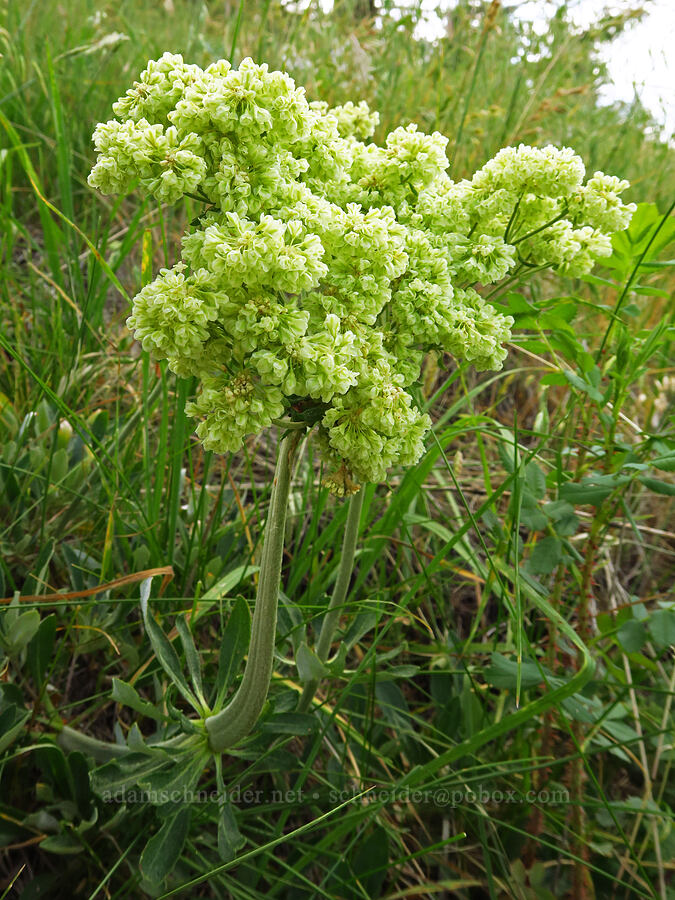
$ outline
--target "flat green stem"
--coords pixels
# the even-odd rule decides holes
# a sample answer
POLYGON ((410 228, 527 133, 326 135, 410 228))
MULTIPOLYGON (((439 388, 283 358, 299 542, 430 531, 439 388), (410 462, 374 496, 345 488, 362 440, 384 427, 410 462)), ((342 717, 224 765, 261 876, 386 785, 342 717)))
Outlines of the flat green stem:
POLYGON ((211 749, 215 753, 220 753, 236 744, 249 734, 257 721, 266 699, 272 672, 276 632, 277 608, 283 553, 284 536, 293 457, 303 432, 296 431, 281 440, 272 490, 251 632, 251 640, 242 681, 236 693, 224 709, 204 721, 211 749))
MULTIPOLYGON (((364 490, 362 487, 350 500, 340 562, 336 582, 321 628, 315 651, 318 658, 322 663, 326 661, 333 641, 340 614, 346 598, 350 580, 353 571, 356 546, 358 538, 360 518, 363 505, 364 490)), ((298 711, 305 711, 310 704, 319 685, 319 679, 313 679, 305 684, 298 706, 298 711)))

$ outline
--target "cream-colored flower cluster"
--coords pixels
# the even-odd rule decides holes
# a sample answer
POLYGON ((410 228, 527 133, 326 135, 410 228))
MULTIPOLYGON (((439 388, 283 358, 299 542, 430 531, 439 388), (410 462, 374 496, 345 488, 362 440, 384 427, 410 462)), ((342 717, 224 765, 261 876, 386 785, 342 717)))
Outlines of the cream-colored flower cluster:
POLYGON ((501 368, 512 319, 497 313, 475 289, 520 272, 550 266, 563 273, 581 274, 610 249, 610 233, 627 226, 632 209, 618 199, 626 183, 598 172, 584 185, 583 161, 569 149, 505 148, 469 180, 454 183, 447 175, 446 137, 421 133, 413 124, 392 131, 381 146, 370 141, 379 119, 362 101, 333 108, 307 99, 289 76, 245 59, 236 70, 222 60, 203 70, 168 52, 147 67, 136 84, 112 108, 118 118, 99 125, 93 135, 98 157, 88 183, 105 193, 127 192, 137 186, 165 203, 188 195, 204 202, 204 212, 183 239, 182 259, 137 294, 128 324, 146 349, 180 375, 197 375, 201 389, 189 412, 200 419, 197 431, 208 450, 235 451, 244 438, 284 416, 316 424, 320 451, 337 474, 329 480, 335 492, 353 490, 354 480, 380 482, 391 466, 417 462, 431 420, 416 407, 408 389, 419 380, 423 357, 430 351, 448 352, 482 369, 501 368))

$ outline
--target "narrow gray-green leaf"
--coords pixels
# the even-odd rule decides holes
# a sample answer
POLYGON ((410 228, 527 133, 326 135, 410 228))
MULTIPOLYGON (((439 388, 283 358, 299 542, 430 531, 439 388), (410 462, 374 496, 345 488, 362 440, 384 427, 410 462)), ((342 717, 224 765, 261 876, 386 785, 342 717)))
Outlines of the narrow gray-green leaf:
POLYGON ((302 684, 323 678, 328 672, 327 666, 322 663, 313 650, 309 648, 305 642, 301 642, 296 657, 296 663, 298 670, 299 679, 302 684))
POLYGON ((202 706, 190 689, 182 672, 179 659, 173 647, 156 621, 149 609, 148 602, 150 587, 150 579, 146 579, 141 585, 141 608, 147 634, 158 661, 173 683, 183 696, 193 707, 198 713, 202 714, 202 706))
POLYGON ((226 627, 223 634, 219 658, 216 686, 217 694, 215 705, 216 711, 220 708, 229 688, 237 673, 248 648, 250 638, 251 618, 248 604, 243 597, 239 597, 233 607, 226 627))
POLYGON ((187 622, 184 616, 180 615, 176 617, 175 624, 184 650, 187 663, 190 674, 195 691, 200 698, 203 697, 201 666, 200 658, 187 622))
POLYGON ((224 862, 228 862, 235 858, 237 851, 241 849, 246 843, 245 839, 240 833, 232 804, 228 801, 223 803, 218 821, 218 849, 220 857, 224 862))
POLYGON ((160 722, 164 717, 160 711, 151 703, 142 699, 133 686, 113 676, 111 698, 117 702, 134 710, 142 715, 153 719, 160 722))
POLYGON ((141 871, 145 878, 153 885, 161 885, 164 880, 170 873, 179 859, 188 834, 191 813, 189 805, 180 809, 175 815, 165 820, 161 828, 147 843, 141 856, 140 865, 141 871))

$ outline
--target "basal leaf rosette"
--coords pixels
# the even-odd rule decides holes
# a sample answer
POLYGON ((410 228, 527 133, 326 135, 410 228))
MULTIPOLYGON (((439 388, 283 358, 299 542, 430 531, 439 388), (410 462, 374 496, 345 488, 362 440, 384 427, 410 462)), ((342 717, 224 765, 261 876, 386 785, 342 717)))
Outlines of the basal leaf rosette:
POLYGON ((320 101, 310 102, 289 76, 245 59, 236 70, 221 60, 203 70, 169 53, 150 63, 134 85, 112 108, 117 118, 98 126, 93 137, 98 156, 88 183, 106 194, 124 193, 138 186, 161 202, 172 203, 187 195, 204 203, 204 211, 183 238, 181 259, 137 294, 128 324, 147 350, 181 376, 197 376, 201 388, 187 411, 198 419, 197 434, 209 450, 236 451, 244 439, 283 417, 316 425, 318 451, 334 472, 326 481, 335 493, 351 493, 360 481, 383 481, 391 467, 414 464, 421 456, 431 420, 415 406, 412 393, 427 353, 448 353, 481 369, 501 369, 512 322, 483 300, 479 288, 547 267, 567 276, 587 273, 597 258, 610 253, 610 234, 627 226, 634 208, 619 199, 628 183, 597 171, 586 183, 583 161, 569 148, 505 147, 469 180, 454 182, 448 177, 447 137, 423 133, 413 124, 393 130, 381 145, 371 141, 379 118, 362 101, 332 108, 320 101))

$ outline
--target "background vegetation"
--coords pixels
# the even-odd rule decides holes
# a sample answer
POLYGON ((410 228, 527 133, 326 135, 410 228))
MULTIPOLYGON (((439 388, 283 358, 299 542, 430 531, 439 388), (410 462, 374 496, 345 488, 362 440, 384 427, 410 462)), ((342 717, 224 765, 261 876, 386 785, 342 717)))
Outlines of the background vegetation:
MULTIPOLYGON (((672 212, 675 154, 640 104, 599 106, 596 97, 607 74, 594 51, 641 11, 602 20, 582 34, 571 28, 563 7, 541 37, 499 5, 460 0, 448 17, 447 35, 430 44, 412 38, 417 11, 344 1, 329 14, 267 2, 225 3, 76 0, 19 4, 4 1, 0 70, 0 597, 6 597, 0 619, 0 834, 3 887, 23 898, 180 896, 237 898, 572 897, 673 897, 675 623, 674 416, 672 212), (377 139, 407 120, 450 135, 453 178, 466 177, 507 143, 573 145, 588 165, 631 179, 631 199, 643 204, 604 268, 579 283, 550 278, 493 297, 516 317, 517 331, 505 371, 478 376, 447 358, 428 363, 424 401, 438 423, 420 466, 367 491, 358 566, 344 618, 345 666, 326 682, 311 717, 293 713, 299 682, 293 652, 320 618, 338 559, 346 509, 323 491, 310 444, 299 459, 292 497, 276 674, 266 717, 251 740, 223 761, 231 803, 195 802, 177 819, 149 803, 104 802, 87 781, 95 760, 55 743, 64 722, 102 739, 133 740, 157 728, 147 704, 132 710, 111 698, 112 677, 124 679, 159 710, 170 710, 167 680, 146 639, 139 610, 139 581, 155 573, 153 605, 172 640, 180 617, 193 629, 208 684, 215 683, 222 632, 238 597, 252 598, 276 440, 269 434, 228 459, 203 452, 182 413, 192 388, 140 354, 124 326, 129 296, 163 264, 169 264, 192 207, 159 208, 141 198, 104 200, 85 185, 93 156, 90 133, 145 65, 167 48, 198 64, 249 55, 286 69, 316 97, 335 103, 364 98, 382 113, 377 139), (539 611, 547 599, 574 629, 596 663, 595 675, 575 694, 588 665, 567 636, 539 611)), ((213 791, 213 772, 198 787, 213 791)))

